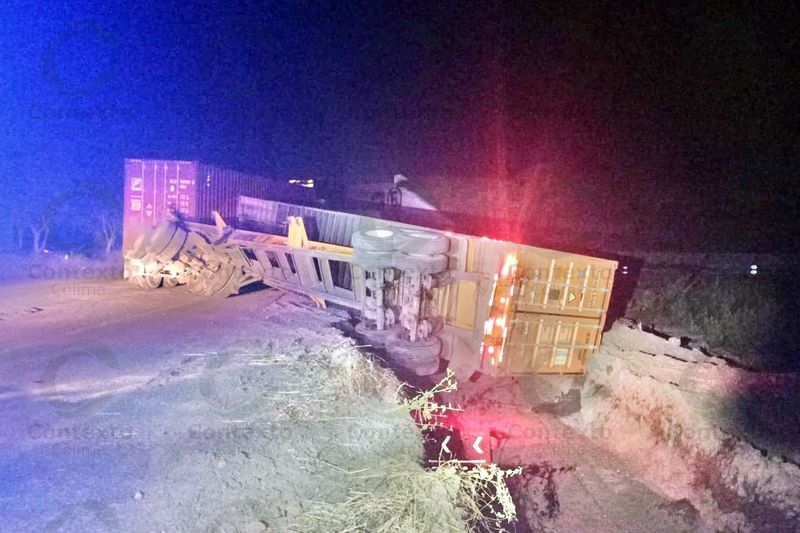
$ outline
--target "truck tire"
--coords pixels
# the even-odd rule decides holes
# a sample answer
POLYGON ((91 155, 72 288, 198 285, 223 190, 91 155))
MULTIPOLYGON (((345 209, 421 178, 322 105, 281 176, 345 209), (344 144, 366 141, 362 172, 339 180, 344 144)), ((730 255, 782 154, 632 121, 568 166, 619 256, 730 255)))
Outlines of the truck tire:
POLYGON ((420 376, 433 374, 437 371, 440 365, 439 352, 440 354, 442 346, 441 339, 433 335, 425 339, 414 342, 393 336, 388 337, 386 343, 386 349, 390 359, 399 366, 409 370, 420 376))
POLYGON ((179 283, 177 277, 173 276, 163 276, 162 279, 162 287, 167 288, 172 288, 178 285, 179 283))
POLYGON ((448 261, 448 257, 442 254, 434 255, 412 254, 399 252, 394 255, 394 267, 406 271, 415 271, 424 274, 431 274, 441 272, 447 269, 448 261))
POLYGON ((385 345, 387 339, 391 332, 388 328, 381 331, 375 329, 375 320, 361 320, 355 327, 356 334, 375 345, 381 346, 385 345))
POLYGON ((429 376, 438 373, 441 366, 441 360, 438 358, 426 363, 419 363, 407 368, 410 370, 416 375, 421 377, 425 376, 429 376))
POLYGON ((395 231, 387 229, 373 229, 371 230, 359 231, 354 233, 351 240, 352 247, 356 250, 375 252, 391 252, 396 250, 396 242, 397 234, 395 231))
POLYGON ((411 254, 420 254, 431 255, 446 254, 449 249, 449 240, 446 236, 433 232, 417 230, 403 230, 397 233, 396 244, 396 250, 411 254))
POLYGON ((203 277, 195 275, 189 278, 186 283, 187 288, 192 294, 202 295, 204 290, 205 284, 203 277))
POLYGON ((141 259, 146 255, 147 251, 147 246, 149 243, 151 231, 152 230, 146 229, 137 237, 132 247, 126 254, 127 257, 134 259, 141 259))
POLYGON ((148 251, 153 254, 158 261, 165 263, 173 260, 178 254, 186 242, 189 234, 184 230, 173 223, 159 227, 154 234, 152 239, 148 251), (161 231, 164 226, 172 226, 172 232, 169 227, 161 231), (169 240, 165 243, 167 236, 169 236, 169 240))
POLYGON ((144 274, 146 275, 132 277, 131 279, 135 284, 141 288, 149 290, 155 289, 161 286, 162 280, 162 276, 159 274, 144 274))
POLYGON ((366 251, 359 249, 354 249, 353 259, 355 264, 367 270, 390 268, 394 267, 394 253, 390 252, 366 251))
POLYGON ((169 245, 175 233, 178 228, 176 223, 169 221, 163 221, 153 230, 146 247, 148 253, 158 254, 169 245))
POLYGON ((224 298, 238 293, 241 283, 242 272, 241 268, 229 263, 230 264, 223 264, 216 272, 208 271, 204 272, 195 283, 193 292, 197 292, 203 295, 224 298))
POLYGON ((221 298, 226 298, 230 296, 238 294, 241 286, 241 281, 242 273, 241 268, 235 267, 226 281, 221 285, 217 285, 213 296, 221 298))

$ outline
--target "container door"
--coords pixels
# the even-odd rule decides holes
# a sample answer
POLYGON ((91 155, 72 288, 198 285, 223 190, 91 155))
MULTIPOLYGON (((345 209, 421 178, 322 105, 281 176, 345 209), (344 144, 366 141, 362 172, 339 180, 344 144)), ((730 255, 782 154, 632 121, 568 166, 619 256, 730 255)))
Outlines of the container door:
POLYGON ((521 251, 516 293, 509 321, 504 358, 498 372, 513 374, 533 373, 580 374, 585 372, 589 356, 599 345, 607 311, 616 263, 611 261, 526 247, 521 251))

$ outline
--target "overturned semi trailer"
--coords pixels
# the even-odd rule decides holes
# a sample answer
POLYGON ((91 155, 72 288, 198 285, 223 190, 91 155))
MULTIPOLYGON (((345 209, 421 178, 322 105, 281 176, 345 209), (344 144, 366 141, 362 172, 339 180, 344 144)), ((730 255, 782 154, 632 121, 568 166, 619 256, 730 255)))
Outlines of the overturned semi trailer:
MULTIPOLYGON (((396 363, 421 376, 439 371, 443 359, 464 379, 477 371, 494 375, 543 374, 584 374, 588 358, 600 343, 617 263, 607 260, 426 228, 365 216, 248 197, 238 197, 235 219, 227 221, 217 214, 214 225, 185 219, 179 212, 169 212, 155 228, 142 232, 126 254, 126 270, 131 279, 160 280, 165 287, 181 284, 200 294, 225 297, 238 292, 241 287, 254 281, 353 309, 362 319, 356 331, 383 345, 396 363)), ((138 283, 155 289, 156 283, 138 283)))

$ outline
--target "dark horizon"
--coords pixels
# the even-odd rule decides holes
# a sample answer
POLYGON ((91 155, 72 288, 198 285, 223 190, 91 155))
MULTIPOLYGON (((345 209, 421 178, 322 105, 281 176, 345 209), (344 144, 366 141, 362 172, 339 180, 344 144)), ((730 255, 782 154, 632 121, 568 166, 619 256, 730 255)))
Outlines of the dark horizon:
POLYGON ((609 195, 616 199, 616 218, 636 212, 644 225, 653 209, 677 213, 682 209, 711 220, 742 213, 741 225, 784 226, 797 205, 798 136, 796 132, 797 8, 743 4, 726 10, 707 6, 655 7, 641 12, 627 8, 523 6, 495 3, 495 7, 462 9, 457 3, 430 5, 410 3, 374 8, 369 3, 242 6, 215 9, 135 4, 94 10, 11 2, 3 7, 3 107, 2 172, 13 193, 38 180, 59 188, 79 180, 119 188, 123 157, 199 160, 279 179, 314 177, 330 190, 355 180, 387 180, 398 171, 412 178, 440 176, 453 185, 463 176, 476 176, 502 187, 503 179, 530 180, 535 168, 548 167, 556 189, 584 191, 584 196, 609 195))

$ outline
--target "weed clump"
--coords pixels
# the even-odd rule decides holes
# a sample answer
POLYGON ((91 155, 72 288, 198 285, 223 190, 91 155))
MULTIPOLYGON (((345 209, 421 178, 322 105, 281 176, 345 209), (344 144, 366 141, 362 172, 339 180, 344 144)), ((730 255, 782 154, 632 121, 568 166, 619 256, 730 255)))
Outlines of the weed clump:
MULTIPOLYGON (((326 531, 424 532, 467 531, 477 528, 484 530, 502 530, 505 525, 516 520, 516 510, 505 482, 506 477, 518 474, 521 470, 504 470, 495 465, 475 466, 455 460, 442 461, 434 468, 424 468, 388 443, 384 443, 380 462, 375 457, 360 457, 365 467, 347 471, 347 487, 344 499, 336 501, 304 501, 304 512, 295 519, 293 526, 302 531, 326 531)), ((364 398, 385 396, 389 385, 398 381, 352 347, 342 345, 326 353, 327 386, 338 394, 364 398)), ((396 385, 389 398, 393 404, 391 421, 404 420, 413 426, 404 413, 411 416, 416 423, 416 430, 424 432, 440 425, 439 417, 458 408, 438 401, 437 394, 457 390, 452 372, 448 373, 442 380, 431 388, 406 398, 401 397, 405 385, 396 385)), ((369 422, 374 426, 380 421, 376 418, 369 422)))
POLYGON ((339 502, 310 502, 306 513, 299 518, 298 526, 307 531, 337 531, 414 532, 467 531, 477 528, 490 531, 503 529, 504 524, 516 520, 516 510, 505 482, 506 477, 518 474, 520 470, 504 470, 492 464, 481 467, 469 467, 458 461, 445 461, 434 469, 408 468, 393 468, 392 472, 380 476, 368 473, 358 476, 365 480, 372 479, 372 490, 352 491, 346 500, 339 502))
POLYGON ((397 403, 395 391, 400 388, 399 382, 389 370, 380 367, 374 361, 363 354, 351 343, 343 343, 320 354, 328 371, 327 382, 330 389, 337 395, 348 397, 379 397, 390 403, 397 403))
MULTIPOLYGON (((436 384, 430 389, 421 391, 412 397, 401 400, 400 403, 401 408, 407 410, 424 432, 440 425, 438 420, 448 412, 460 410, 460 409, 449 404, 440 404, 437 400, 437 395, 442 393, 451 392, 457 390, 457 385, 452 370, 448 369, 446 375, 436 384)), ((406 387, 403 383, 398 390, 398 396, 402 393, 402 389, 406 387)))
POLYGON ((630 304, 627 313, 629 317, 647 324, 655 324, 675 329, 702 340, 711 347, 727 350, 741 364, 751 367, 796 367, 800 362, 783 356, 795 352, 798 344, 793 332, 798 326, 798 286, 781 279, 760 279, 754 276, 680 275, 658 287, 644 289, 630 304))

